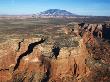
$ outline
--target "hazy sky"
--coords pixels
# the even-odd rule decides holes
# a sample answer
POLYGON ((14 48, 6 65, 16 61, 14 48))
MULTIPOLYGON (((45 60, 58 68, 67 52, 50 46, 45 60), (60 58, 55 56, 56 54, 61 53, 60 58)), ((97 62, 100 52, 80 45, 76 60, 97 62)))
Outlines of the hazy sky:
POLYGON ((95 15, 106 16, 110 16, 110 0, 0 0, 0 14, 35 14, 42 11, 49 9, 62 9, 67 10, 73 13, 81 15, 95 15))

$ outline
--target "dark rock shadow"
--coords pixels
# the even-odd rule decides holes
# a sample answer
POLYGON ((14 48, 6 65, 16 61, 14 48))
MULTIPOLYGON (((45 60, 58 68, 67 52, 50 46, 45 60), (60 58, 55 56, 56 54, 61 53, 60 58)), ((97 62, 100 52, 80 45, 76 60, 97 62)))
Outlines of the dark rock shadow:
POLYGON ((52 57, 55 56, 56 60, 58 55, 59 55, 60 49, 59 47, 54 47, 52 50, 52 57))
POLYGON ((103 38, 107 40, 110 40, 110 27, 108 27, 105 25, 107 24, 103 25, 102 34, 103 34, 103 38))

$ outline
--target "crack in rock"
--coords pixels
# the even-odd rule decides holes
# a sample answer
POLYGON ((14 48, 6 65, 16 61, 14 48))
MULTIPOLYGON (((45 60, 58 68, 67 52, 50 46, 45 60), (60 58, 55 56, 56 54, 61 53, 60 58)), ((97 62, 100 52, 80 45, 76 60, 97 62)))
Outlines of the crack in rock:
POLYGON ((21 43, 25 41, 24 40, 23 38, 18 44, 18 48, 17 51, 19 51, 21 47, 21 43))
POLYGON ((41 39, 40 41, 29 44, 27 51, 21 54, 17 60, 17 62, 14 68, 14 71, 17 69, 20 63, 20 62, 23 57, 28 55, 33 52, 33 50, 35 46, 40 44, 44 42, 45 40, 46 39, 41 39))

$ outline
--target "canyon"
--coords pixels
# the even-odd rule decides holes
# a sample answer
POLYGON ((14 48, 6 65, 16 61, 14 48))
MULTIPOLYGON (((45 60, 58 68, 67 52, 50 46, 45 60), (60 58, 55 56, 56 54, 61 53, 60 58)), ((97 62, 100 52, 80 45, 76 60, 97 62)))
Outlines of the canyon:
POLYGON ((23 38, 15 35, 0 43, 0 81, 3 82, 109 82, 110 80, 110 44, 109 40, 110 28, 108 24, 97 24, 77 23, 72 26, 72 28, 67 28, 68 25, 58 28, 59 27, 51 28, 45 28, 41 30, 46 31, 41 34, 35 35, 30 35, 32 36, 27 35, 23 38), (49 34, 45 34, 48 30, 49 34))

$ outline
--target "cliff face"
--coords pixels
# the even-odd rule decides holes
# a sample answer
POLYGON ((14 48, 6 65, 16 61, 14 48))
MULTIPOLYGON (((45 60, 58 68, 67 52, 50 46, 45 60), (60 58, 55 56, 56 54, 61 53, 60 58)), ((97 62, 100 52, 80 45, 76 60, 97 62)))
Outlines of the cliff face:
POLYGON ((0 81, 5 82, 99 82, 109 82, 110 80, 110 55, 109 57, 110 52, 110 48, 106 42, 104 43, 95 39, 93 35, 87 32, 85 32, 82 37, 78 36, 74 36, 69 34, 57 36, 57 37, 53 36, 49 38, 35 37, 20 39, 13 39, 13 38, 1 43, 0 46, 0 81))
POLYGON ((51 61, 52 63, 52 78, 50 79, 53 79, 57 82, 78 82, 82 81, 79 79, 87 77, 88 73, 89 75, 89 70, 85 63, 85 61, 88 56, 88 51, 87 53, 85 45, 82 44, 82 39, 78 39, 79 41, 79 45, 76 47, 69 48, 65 47, 61 49, 58 57, 57 60, 53 60, 51 61))

